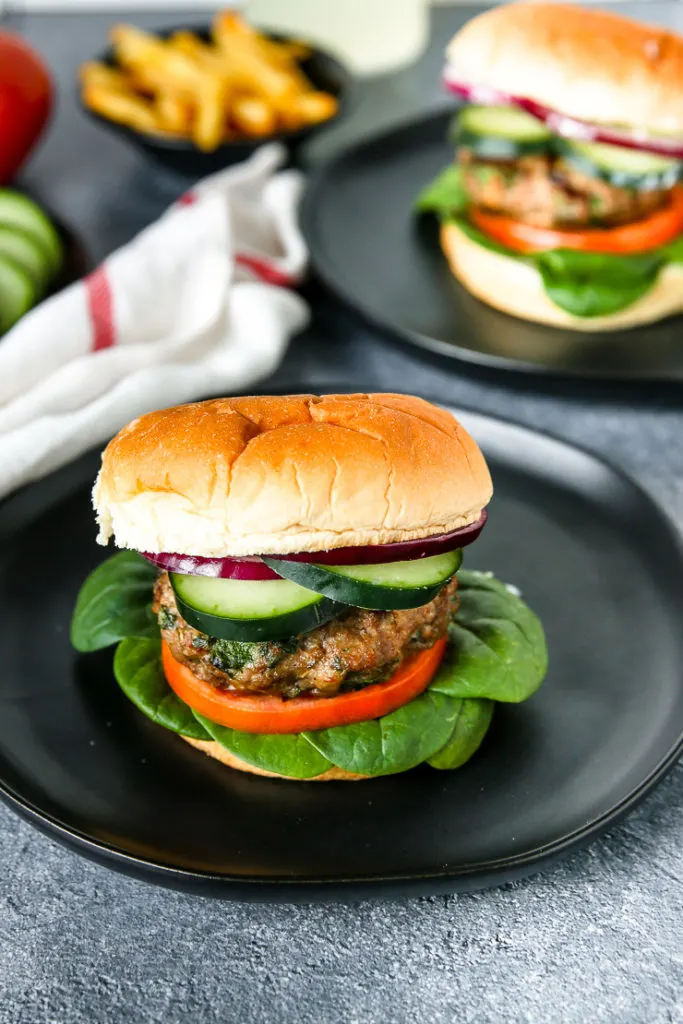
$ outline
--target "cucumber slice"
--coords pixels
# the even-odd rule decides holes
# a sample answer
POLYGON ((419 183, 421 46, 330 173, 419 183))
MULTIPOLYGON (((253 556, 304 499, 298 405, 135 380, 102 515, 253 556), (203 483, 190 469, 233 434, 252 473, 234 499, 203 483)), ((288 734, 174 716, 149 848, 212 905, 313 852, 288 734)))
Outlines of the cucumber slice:
POLYGON ((0 256, 8 257, 25 270, 33 282, 38 293, 42 294, 52 275, 51 261, 42 244, 32 235, 20 229, 10 228, 0 225, 0 256))
POLYGON ((584 173, 601 179, 616 187, 637 189, 641 191, 672 188, 683 176, 683 163, 677 160, 619 146, 602 143, 571 142, 558 137, 554 144, 556 151, 568 162, 584 173))
POLYGON ((279 574, 303 587, 345 604, 368 609, 391 610, 418 607, 431 601, 448 580, 453 576, 461 564, 462 552, 457 550, 424 558, 371 565, 345 566, 332 566, 265 558, 265 562, 279 574))
POLYGON ((50 271, 53 275, 59 271, 63 258, 63 247, 58 233, 52 222, 41 208, 24 194, 11 189, 0 189, 0 225, 18 229, 32 235, 43 247, 49 261, 50 271))
POLYGON ((180 614, 193 627, 210 636, 221 639, 251 641, 279 639, 315 629, 344 611, 344 606, 329 600, 288 580, 249 581, 176 574, 171 572, 170 577, 180 614))
POLYGON ((36 286, 23 268, 13 260, 4 256, 0 256, 0 333, 4 333, 22 316, 33 306, 38 297, 36 286))
POLYGON ((453 140, 456 145, 469 148, 478 158, 496 160, 514 160, 522 156, 542 153, 549 150, 552 136, 543 123, 526 112, 508 107, 485 107, 473 106, 462 109, 454 125, 453 140))

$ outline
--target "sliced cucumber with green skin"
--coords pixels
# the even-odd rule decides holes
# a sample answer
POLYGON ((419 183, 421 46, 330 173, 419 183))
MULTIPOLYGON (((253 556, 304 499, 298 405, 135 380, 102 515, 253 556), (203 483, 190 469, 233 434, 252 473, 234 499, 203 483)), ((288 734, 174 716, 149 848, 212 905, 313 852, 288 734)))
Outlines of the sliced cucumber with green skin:
POLYGON ((187 623, 204 634, 220 639, 250 641, 279 639, 311 631, 345 611, 344 605, 328 599, 286 579, 249 581, 176 574, 171 572, 170 577, 180 614, 187 623))
POLYGON ((37 288, 28 273, 17 263, 13 259, 0 255, 0 334, 5 332, 22 316, 33 306, 38 297, 37 288))
POLYGON ((526 112, 508 107, 490 107, 473 106, 462 109, 454 125, 453 140, 456 145, 468 148, 480 159, 495 160, 514 160, 520 157, 542 153, 549 150, 552 136, 544 124, 526 112))
POLYGON ((20 229, 10 228, 0 225, 0 256, 8 257, 25 270, 33 282, 38 293, 42 294, 52 275, 51 261, 42 244, 32 235, 20 229))
POLYGON ((51 274, 56 274, 60 269, 63 258, 63 248, 58 232, 50 219, 38 205, 26 196, 12 189, 0 189, 0 225, 18 229, 32 235, 44 248, 49 264, 51 274))
POLYGON ((462 561, 462 551, 457 550, 424 558, 371 565, 343 566, 331 566, 267 558, 263 559, 275 572, 300 585, 334 600, 357 607, 380 610, 394 610, 418 607, 431 601, 456 572, 462 561))
POLYGON ((554 142, 554 149, 564 160, 591 177, 597 177, 615 187, 635 189, 641 191, 671 189, 683 176, 683 163, 677 160, 633 149, 601 143, 572 142, 558 137, 554 142))

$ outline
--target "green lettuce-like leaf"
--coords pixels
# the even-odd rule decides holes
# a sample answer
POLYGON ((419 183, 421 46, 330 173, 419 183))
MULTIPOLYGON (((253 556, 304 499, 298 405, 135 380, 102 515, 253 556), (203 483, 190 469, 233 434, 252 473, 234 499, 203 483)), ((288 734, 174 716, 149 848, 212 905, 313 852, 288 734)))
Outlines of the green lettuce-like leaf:
POLYGON ((133 637, 122 640, 117 647, 114 659, 114 674, 119 686, 136 707, 155 723, 174 732, 197 739, 210 740, 211 736, 195 717, 190 709, 174 692, 169 686, 162 669, 159 636, 155 638, 133 637))
POLYGON ((659 250, 645 254, 624 256, 562 249, 557 249, 533 255, 532 259, 541 274, 546 292, 556 305, 577 317, 603 316, 620 311, 633 303, 651 289, 664 262, 664 257, 659 250))
POLYGON ((429 690, 410 703, 376 720, 309 732, 303 734, 325 758, 344 770, 365 775, 377 776, 405 771, 427 759, 447 742, 453 730, 459 709, 458 702, 429 690))
POLYGON ((683 236, 679 236, 678 238, 664 246, 661 251, 668 262, 680 264, 683 263, 683 236))
POLYGON ((295 778, 308 779, 322 774, 332 766, 332 762, 326 759, 308 740, 305 734, 294 734, 270 735, 246 733, 220 726, 195 713, 198 723, 209 733, 211 737, 233 754, 249 764, 262 769, 295 778))
POLYGON ((158 626, 151 610, 152 590, 157 570, 138 554, 131 551, 122 551, 103 562, 87 577, 78 595, 71 623, 71 642, 78 652, 91 652, 111 645, 128 637, 158 637, 158 626))
POLYGON ((472 225, 467 218, 468 199, 463 183, 460 169, 453 163, 420 193, 415 205, 417 212, 435 214, 440 220, 454 222, 476 244, 511 259, 519 260, 535 267, 541 276, 546 293, 555 305, 574 316, 587 318, 612 314, 629 307, 652 288, 662 267, 668 262, 683 263, 683 235, 664 246, 644 253, 625 255, 556 249, 534 254, 522 255, 496 242, 472 225))
POLYGON ((460 706, 453 730, 447 743, 427 760, 433 768, 452 770, 462 766, 476 753, 484 738, 491 723, 494 707, 494 701, 483 699, 464 699, 458 702, 460 706))
POLYGON ((498 580, 484 573, 462 570, 458 575, 459 583, 460 606, 454 620, 449 627, 449 646, 445 657, 430 687, 430 691, 442 693, 452 697, 483 698, 505 702, 520 702, 526 700, 539 688, 547 670, 547 646, 540 621, 527 605, 498 580))
POLYGON ((433 213, 443 220, 453 218, 464 212, 467 208, 469 200, 463 184, 460 170, 455 163, 442 171, 430 184, 425 187, 417 198, 415 206, 417 211, 423 213, 433 213))

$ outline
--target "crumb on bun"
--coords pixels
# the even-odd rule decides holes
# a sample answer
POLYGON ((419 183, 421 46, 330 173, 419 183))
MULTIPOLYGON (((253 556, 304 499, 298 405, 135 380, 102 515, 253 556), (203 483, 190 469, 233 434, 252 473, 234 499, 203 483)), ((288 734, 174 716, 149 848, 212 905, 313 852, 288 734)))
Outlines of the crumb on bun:
POLYGON ((353 394, 318 397, 310 395, 222 398, 149 413, 131 422, 107 445, 93 495, 102 544, 113 536, 118 547, 221 557, 322 550, 416 539, 457 529, 476 521, 493 493, 487 465, 476 443, 451 414, 417 397, 393 394, 353 394))
POLYGON ((472 19, 453 37, 446 54, 455 74, 471 84, 486 85, 512 95, 531 99, 571 117, 595 123, 637 127, 655 133, 683 135, 683 38, 659 27, 641 23, 615 13, 562 3, 525 2, 503 4, 472 19))
POLYGON ((557 306, 546 294, 540 273, 534 266, 485 248, 472 240, 454 223, 446 223, 441 228, 441 244, 453 274, 471 293, 490 306, 520 318, 553 326, 587 332, 612 331, 654 322, 683 311, 683 267, 674 263, 663 266, 652 288, 643 296, 624 309, 609 315, 589 317, 574 316, 557 306))

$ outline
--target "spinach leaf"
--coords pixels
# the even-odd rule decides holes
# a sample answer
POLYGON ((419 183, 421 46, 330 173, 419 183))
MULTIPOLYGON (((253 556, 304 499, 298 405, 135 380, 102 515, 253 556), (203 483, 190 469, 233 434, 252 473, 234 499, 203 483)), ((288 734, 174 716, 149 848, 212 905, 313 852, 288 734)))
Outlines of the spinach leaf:
POLYGON ((494 701, 483 699, 463 699, 459 702, 459 712, 450 738, 444 746, 428 759, 428 763, 434 768, 443 769, 455 769, 460 767, 472 757, 482 742, 491 723, 494 707, 494 701))
POLYGON ((683 263, 683 234, 665 246, 661 250, 667 261, 678 264, 683 263))
POLYGON ((423 189, 416 201, 415 207, 418 212, 425 213, 430 212, 435 214, 441 219, 448 219, 456 216, 466 210, 468 203, 468 198, 463 184, 460 170, 455 163, 441 172, 436 179, 423 189))
POLYGON ((454 620, 449 627, 449 644, 445 658, 430 687, 430 691, 457 697, 485 698, 506 702, 521 702, 531 696, 539 687, 547 671, 547 650, 544 633, 539 620, 523 601, 508 590, 503 583, 484 573, 462 570, 458 573, 460 606, 454 620))
POLYGON ((545 291, 556 305, 575 316, 582 317, 602 316, 617 312, 629 306, 650 290, 664 261, 661 251, 656 250, 652 253, 625 256, 560 249, 535 254, 533 259, 542 277, 545 291))
POLYGON ((210 736, 194 716, 190 708, 178 698, 168 684, 162 669, 159 638, 132 637, 122 640, 118 645, 114 659, 114 674, 119 686, 136 707, 155 723, 174 732, 197 739, 210 740, 210 736))
POLYGON ((430 690, 409 703, 377 720, 307 732, 303 734, 324 757, 346 771, 375 776, 396 773, 413 767, 430 757, 449 740, 458 712, 458 702, 430 690))
POLYGON ((195 712, 196 721, 210 734, 210 736, 237 757, 256 767, 290 777, 304 779, 314 778, 333 766, 308 740, 305 734, 250 734, 219 726, 195 712))
POLYGON ((71 623, 71 643, 80 652, 91 652, 111 645, 127 637, 152 637, 158 635, 158 626, 151 611, 152 591, 157 572, 153 566, 134 551, 122 551, 103 562, 87 577, 79 592, 71 623))

